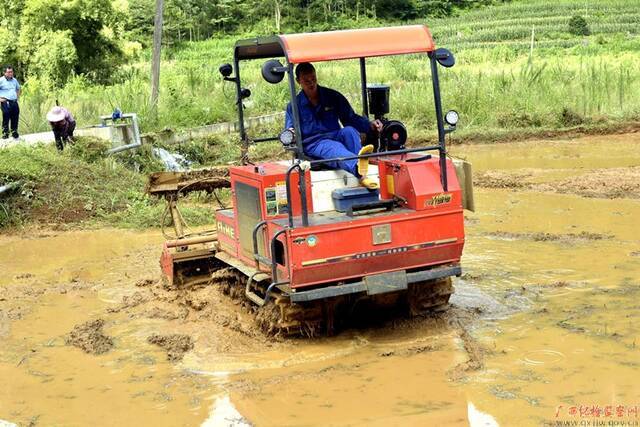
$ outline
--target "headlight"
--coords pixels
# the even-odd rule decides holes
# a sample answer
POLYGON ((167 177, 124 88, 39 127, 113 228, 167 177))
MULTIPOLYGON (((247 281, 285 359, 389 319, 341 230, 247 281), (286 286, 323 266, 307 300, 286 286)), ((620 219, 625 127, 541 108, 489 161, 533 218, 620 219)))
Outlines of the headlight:
POLYGON ((289 146, 294 144, 295 140, 295 135, 294 131, 290 129, 286 129, 279 134, 279 139, 282 144, 286 146, 289 146))
POLYGON ((451 110, 446 113, 444 118, 446 123, 450 125, 451 126, 456 126, 457 123, 459 119, 459 117, 458 113, 454 110, 451 110))

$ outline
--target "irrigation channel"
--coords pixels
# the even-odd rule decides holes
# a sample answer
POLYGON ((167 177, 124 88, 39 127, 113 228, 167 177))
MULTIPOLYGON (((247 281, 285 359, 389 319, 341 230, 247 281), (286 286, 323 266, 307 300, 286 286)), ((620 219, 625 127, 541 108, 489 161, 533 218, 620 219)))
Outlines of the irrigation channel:
POLYGON ((63 232, 34 229, 0 238, 0 420, 21 425, 464 425, 538 426, 565 421, 640 422, 640 392, 640 133, 575 139, 451 147, 452 154, 468 158, 475 166, 477 213, 466 213, 467 241, 463 260, 464 276, 455 280, 456 291, 451 311, 431 318, 409 319, 395 318, 356 325, 330 338, 272 340, 257 332, 250 314, 211 286, 179 294, 163 289, 159 281, 158 257, 162 238, 159 231, 137 232, 107 229, 63 232))

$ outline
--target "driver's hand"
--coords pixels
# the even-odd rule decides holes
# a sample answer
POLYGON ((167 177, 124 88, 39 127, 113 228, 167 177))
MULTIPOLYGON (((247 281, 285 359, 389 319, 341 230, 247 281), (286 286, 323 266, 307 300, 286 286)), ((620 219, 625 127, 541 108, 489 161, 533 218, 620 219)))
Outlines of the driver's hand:
POLYGON ((382 131, 384 125, 383 124, 379 119, 377 119, 371 122, 371 129, 380 132, 382 131))

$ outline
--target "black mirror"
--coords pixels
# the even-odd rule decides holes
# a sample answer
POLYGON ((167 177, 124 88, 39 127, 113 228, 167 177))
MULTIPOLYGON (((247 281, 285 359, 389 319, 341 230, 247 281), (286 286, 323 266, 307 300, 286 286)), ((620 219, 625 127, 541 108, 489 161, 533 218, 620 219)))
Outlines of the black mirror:
POLYGON ((242 88, 240 94, 241 99, 245 99, 251 96, 251 91, 247 88, 242 88))
POLYGON ((219 67, 219 71, 222 76, 224 77, 228 77, 232 74, 233 70, 233 68, 231 64, 225 63, 219 67))
POLYGON ((282 81, 284 77, 286 69, 280 62, 279 60, 273 59, 266 62, 262 67, 262 75, 265 80, 270 83, 276 84, 282 81))
POLYGON ((455 63, 455 59, 453 54, 448 50, 444 48, 438 48, 435 52, 435 57, 439 64, 447 68, 452 67, 455 63))

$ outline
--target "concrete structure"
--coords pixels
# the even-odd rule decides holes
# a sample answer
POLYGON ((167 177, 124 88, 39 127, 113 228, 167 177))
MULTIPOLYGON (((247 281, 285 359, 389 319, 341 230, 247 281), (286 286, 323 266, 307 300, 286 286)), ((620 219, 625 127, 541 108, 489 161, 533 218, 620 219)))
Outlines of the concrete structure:
MULTIPOLYGON (((169 143, 177 143, 186 142, 213 134, 239 132, 239 124, 236 122, 225 122, 177 131, 168 131, 146 134, 142 135, 142 143, 152 143, 157 140, 169 143)), ((262 124, 271 123, 280 120, 284 123, 284 112, 277 113, 256 117, 252 117, 245 119, 245 126, 250 127, 262 124)))
MULTIPOLYGON (((0 149, 18 144, 35 145, 39 143, 49 144, 55 142, 52 130, 47 132, 20 135, 22 136, 17 140, 11 138, 4 140, 0 140, 0 149)), ((92 126, 90 127, 76 129, 74 133, 75 136, 89 136, 111 140, 111 136, 112 130, 108 127, 92 126)))
MULTIPOLYGON (((152 144, 156 141, 161 141, 167 143, 179 143, 186 142, 213 134, 237 132, 239 128, 238 122, 226 122, 177 131, 166 131, 141 135, 142 144, 152 144)), ((92 126, 78 129, 74 133, 75 136, 91 136, 105 139, 114 142, 115 147, 125 144, 132 137, 119 126, 92 126)), ((0 140, 0 149, 22 143, 28 145, 34 145, 39 143, 43 143, 47 144, 54 143, 54 137, 52 131, 29 134, 24 134, 17 140, 10 138, 6 140, 0 140)), ((245 126, 250 127, 262 124, 271 123, 275 121, 280 121, 284 122, 284 112, 280 112, 273 114, 248 118, 245 121, 245 126)))

